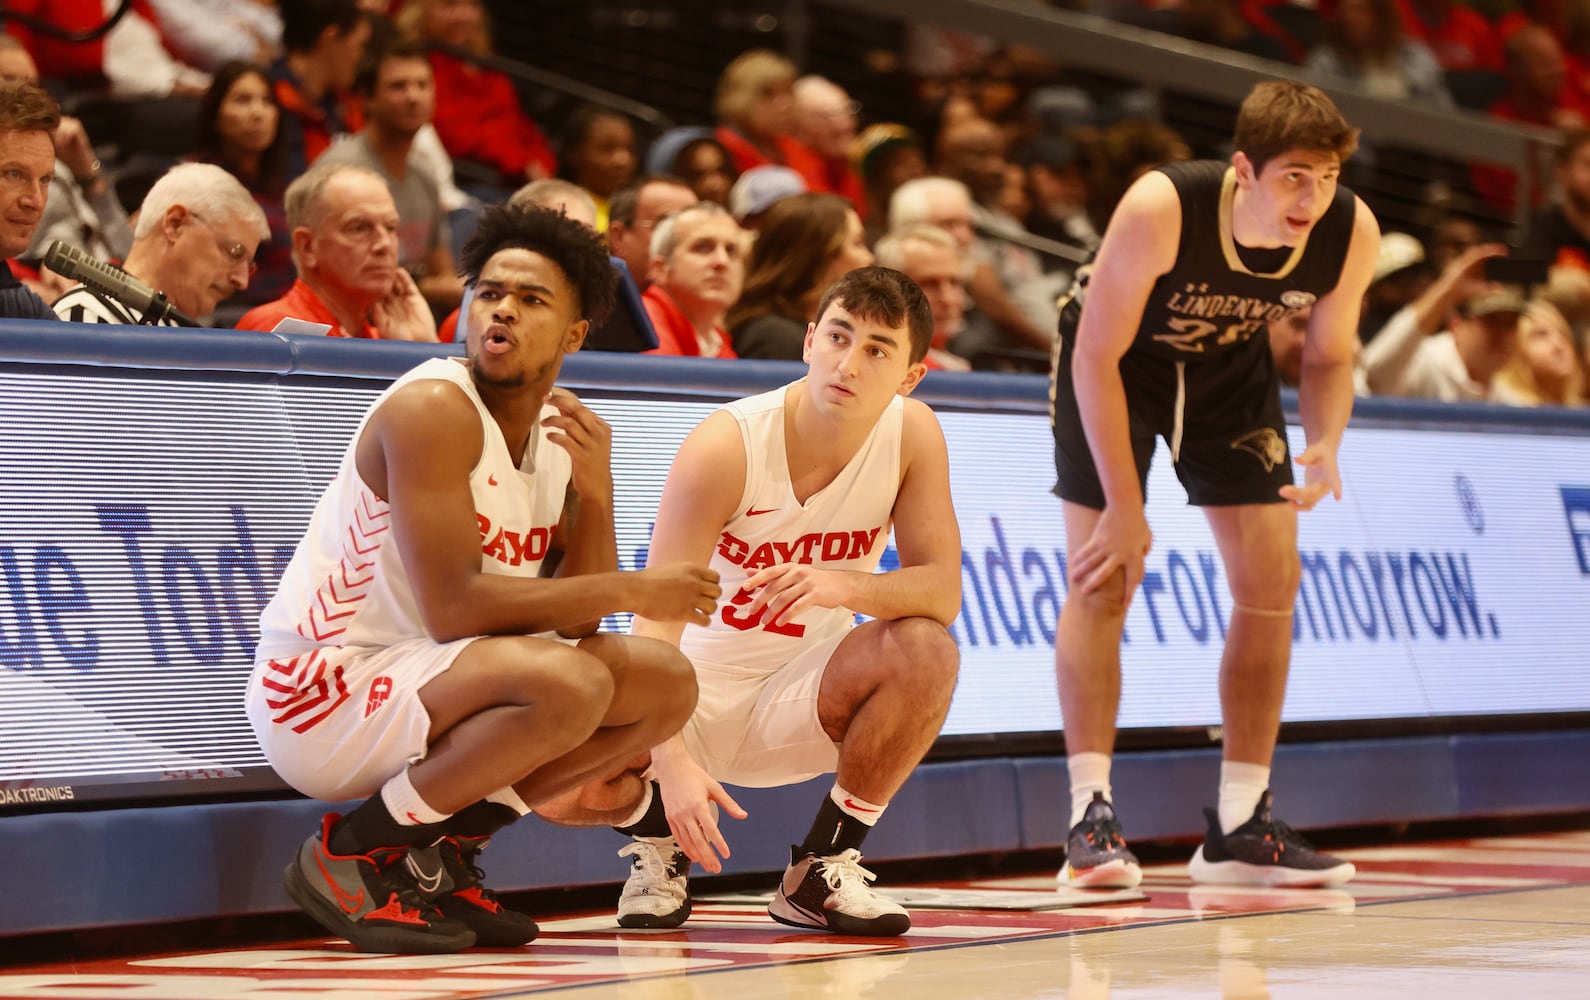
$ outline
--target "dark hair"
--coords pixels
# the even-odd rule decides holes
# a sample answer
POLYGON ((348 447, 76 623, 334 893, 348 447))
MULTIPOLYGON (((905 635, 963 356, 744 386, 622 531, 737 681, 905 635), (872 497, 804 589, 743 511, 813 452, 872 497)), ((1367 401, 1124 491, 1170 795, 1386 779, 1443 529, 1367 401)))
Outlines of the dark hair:
POLYGON ((1329 97, 1318 88, 1288 80, 1269 80, 1256 85, 1239 108, 1234 135, 1234 146, 1252 161, 1255 174, 1261 173, 1269 161, 1291 150, 1302 150, 1323 154, 1335 154, 1344 163, 1356 149, 1359 131, 1348 124, 1329 97))
POLYGON ((1364 50, 1354 49, 1346 36, 1339 9, 1333 16, 1325 20, 1322 33, 1324 42, 1349 66, 1360 71, 1373 68, 1374 62, 1389 62, 1397 57, 1404 43, 1403 23, 1395 0, 1367 0, 1369 11, 1375 22, 1370 43, 1364 50))
POLYGON ((428 48, 422 41, 395 35, 391 35, 367 47, 353 82, 353 92, 367 99, 373 95, 379 80, 381 68, 389 61, 402 59, 423 61, 429 66, 428 48))
POLYGON ((312 50, 326 28, 334 27, 344 34, 354 29, 365 17, 356 0, 279 0, 282 25, 282 45, 285 52, 306 52, 312 50))
POLYGON ((809 192, 780 198, 764 213, 748 263, 742 295, 725 317, 725 326, 732 331, 753 320, 770 314, 807 322, 803 302, 809 299, 844 239, 850 204, 835 194, 809 192))
POLYGON ((262 67, 240 60, 228 60, 217 69, 207 90, 201 100, 198 123, 199 149, 205 157, 232 171, 232 166, 222 161, 222 141, 217 124, 220 109, 232 87, 241 79, 250 75, 257 76, 264 82, 268 101, 278 110, 278 124, 271 142, 261 155, 260 175, 255 186, 263 192, 280 196, 285 188, 285 138, 281 123, 282 109, 267 71, 262 67))
POLYGON ((837 304, 859 319, 881 323, 895 330, 906 325, 909 338, 911 364, 920 363, 929 350, 933 329, 933 317, 930 304, 915 281, 900 271, 880 266, 870 266, 849 271, 834 283, 823 295, 814 320, 819 325, 831 305, 837 304))
POLYGON ((35 83, 22 80, 2 80, 0 84, 0 132, 22 132, 41 131, 53 135, 60 123, 61 115, 59 106, 52 96, 35 83))
POLYGON ((1560 144, 1555 151, 1554 158, 1555 164, 1559 167, 1566 167, 1571 163, 1580 148, 1590 143, 1590 128, 1580 127, 1565 128, 1559 133, 1560 144))
POLYGON ((664 184, 689 189, 689 184, 681 178, 670 174, 645 173, 637 175, 610 197, 608 217, 610 221, 618 221, 627 226, 632 226, 635 220, 640 194, 645 187, 653 183, 664 184))
POLYGON ((538 253, 557 265, 578 296, 579 316, 598 323, 610 313, 615 303, 617 278, 601 236, 590 228, 563 215, 537 206, 502 205, 486 207, 480 218, 474 233, 461 249, 461 270, 469 286, 475 286, 487 261, 503 250, 518 248, 538 253))

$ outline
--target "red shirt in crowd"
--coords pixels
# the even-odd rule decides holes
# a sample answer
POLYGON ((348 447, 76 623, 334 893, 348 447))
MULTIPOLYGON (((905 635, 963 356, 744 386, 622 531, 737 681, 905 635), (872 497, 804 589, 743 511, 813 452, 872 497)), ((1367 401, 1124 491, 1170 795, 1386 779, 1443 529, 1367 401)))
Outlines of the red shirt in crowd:
POLYGON ((1422 20, 1411 0, 1396 0, 1405 33, 1411 38, 1420 40, 1430 47, 1444 70, 1482 70, 1501 71, 1503 67, 1502 49, 1496 29, 1483 15, 1461 3, 1454 3, 1444 22, 1432 25, 1422 20))
POLYGON ((434 74, 436 107, 445 111, 434 116, 434 127, 450 156, 490 165, 509 178, 524 179, 529 164, 539 164, 549 178, 556 173, 556 158, 544 134, 523 111, 512 81, 502 72, 476 67, 445 53, 434 51, 429 55, 434 74))
MULTIPOLYGON (((699 342, 694 327, 670 295, 658 285, 652 284, 643 294, 642 301, 657 335, 659 347, 642 353, 650 354, 701 357, 699 342)), ((737 355, 732 348, 729 333, 719 326, 716 331, 720 339, 719 349, 714 358, 735 359, 737 355)))
POLYGON ((271 331, 286 317, 310 323, 329 326, 326 336, 381 339, 380 333, 369 321, 367 315, 361 328, 353 332, 344 329, 321 299, 302 280, 296 280, 286 295, 279 299, 256 307, 243 315, 235 327, 241 329, 271 331))

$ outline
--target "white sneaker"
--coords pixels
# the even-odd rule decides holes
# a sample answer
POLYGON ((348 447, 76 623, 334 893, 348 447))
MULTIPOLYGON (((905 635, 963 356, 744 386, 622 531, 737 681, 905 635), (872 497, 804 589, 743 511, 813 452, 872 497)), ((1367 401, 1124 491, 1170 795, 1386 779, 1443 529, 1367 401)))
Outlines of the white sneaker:
POLYGON ((618 925, 627 928, 672 928, 680 925, 689 917, 691 906, 688 891, 689 860, 671 835, 659 838, 635 837, 632 843, 619 850, 617 855, 632 857, 631 870, 623 888, 618 906, 618 925))
POLYGON ((798 847, 791 847, 791 860, 768 911, 772 919, 791 926, 832 931, 844 934, 875 936, 899 936, 910 928, 910 917, 905 909, 875 892, 868 883, 877 876, 860 865, 860 851, 850 848, 834 856, 797 855, 798 847))

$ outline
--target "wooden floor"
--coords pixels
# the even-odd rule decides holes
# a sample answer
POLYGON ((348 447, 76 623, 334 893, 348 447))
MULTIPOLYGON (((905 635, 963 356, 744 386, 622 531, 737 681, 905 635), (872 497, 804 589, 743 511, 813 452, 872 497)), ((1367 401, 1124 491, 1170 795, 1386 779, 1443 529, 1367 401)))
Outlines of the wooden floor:
POLYGON ((902 939, 872 940, 801 933, 771 921, 754 895, 700 902, 686 927, 670 932, 619 932, 609 912, 547 917, 541 938, 525 949, 427 957, 360 955, 339 941, 311 940, 208 951, 150 953, 107 959, 85 954, 32 966, 13 940, 0 939, 0 998, 312 998, 617 997, 656 1000, 811 998, 1080 998, 1219 997, 1223 998, 1412 997, 1455 1000, 1590 996, 1590 831, 1362 848, 1340 852, 1359 865, 1360 875, 1342 891, 1207 888, 1190 885, 1180 863, 1148 867, 1141 898, 1112 902, 1058 893, 1048 873, 928 886, 892 886, 913 909, 914 928, 902 939))

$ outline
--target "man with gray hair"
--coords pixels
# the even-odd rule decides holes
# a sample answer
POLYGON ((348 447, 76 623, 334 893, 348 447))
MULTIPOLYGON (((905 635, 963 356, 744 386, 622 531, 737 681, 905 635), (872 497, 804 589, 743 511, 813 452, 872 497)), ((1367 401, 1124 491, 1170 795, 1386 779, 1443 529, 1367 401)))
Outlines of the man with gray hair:
POLYGON ((319 163, 289 185, 284 200, 298 278, 285 296, 247 312, 238 323, 237 328, 372 339, 437 341, 436 321, 412 277, 397 264, 398 212, 384 179, 372 170, 349 164, 319 163))
MULTIPOLYGON (((269 236, 269 227, 261 208, 235 177, 216 165, 192 163, 173 167, 151 187, 141 207, 132 245, 122 269, 168 298, 173 308, 195 320, 210 316, 220 302, 248 286, 258 244, 269 236)), ((55 314, 66 321, 117 324, 141 324, 145 318, 125 304, 78 284, 64 292, 54 303, 55 314)), ((177 325, 168 317, 160 325, 177 325)))
POLYGON ((821 162, 826 189, 845 198, 860 212, 864 211, 866 200, 864 188, 851 158, 852 147, 857 137, 857 116, 860 106, 843 88, 822 76, 806 75, 797 79, 793 86, 795 109, 795 137, 816 155, 821 162))
POLYGON ((740 296, 745 276, 746 234, 723 207, 708 201, 680 209, 662 219, 654 228, 651 243, 650 284, 641 298, 657 334, 659 347, 645 353, 732 359, 736 357, 723 324, 724 315, 740 296))
POLYGON ((875 248, 876 264, 903 272, 922 289, 932 311, 933 329, 929 349, 922 362, 930 369, 965 371, 971 368, 970 361, 952 351, 951 342, 963 328, 967 296, 965 278, 966 270, 963 252, 954 237, 944 229, 927 223, 915 223, 884 235, 875 248))

